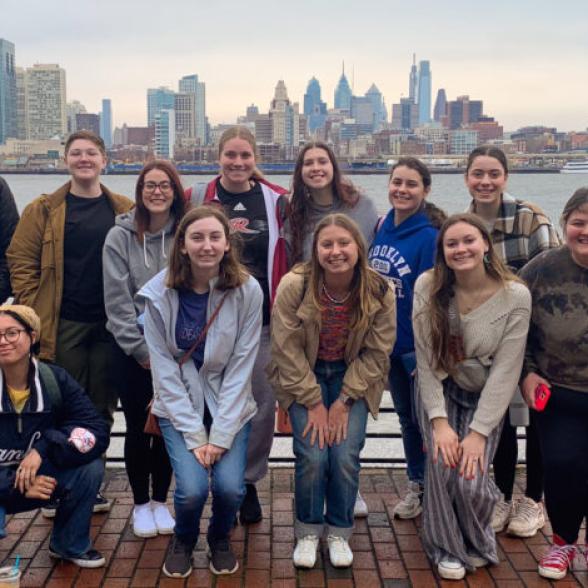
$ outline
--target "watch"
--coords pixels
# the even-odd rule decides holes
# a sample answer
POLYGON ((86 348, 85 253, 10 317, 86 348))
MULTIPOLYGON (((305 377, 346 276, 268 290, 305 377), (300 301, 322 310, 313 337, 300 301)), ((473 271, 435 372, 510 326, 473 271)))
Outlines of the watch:
POLYGON ((341 392, 338 398, 346 407, 350 409, 353 405, 355 401, 355 399, 349 396, 343 392, 341 392))

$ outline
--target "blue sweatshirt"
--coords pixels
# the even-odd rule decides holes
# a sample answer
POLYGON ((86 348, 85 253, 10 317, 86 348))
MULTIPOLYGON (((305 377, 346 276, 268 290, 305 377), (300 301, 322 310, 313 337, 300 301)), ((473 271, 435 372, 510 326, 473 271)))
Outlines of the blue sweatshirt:
POLYGON ((373 241, 369 251, 369 264, 384 277, 393 282, 396 291, 397 307, 397 339, 392 355, 397 356, 414 351, 414 339, 412 325, 412 310, 414 285, 418 277, 434 265, 435 245, 438 229, 432 226, 430 219, 424 212, 415 213, 397 226, 394 225, 394 212, 392 208, 385 218, 373 241))

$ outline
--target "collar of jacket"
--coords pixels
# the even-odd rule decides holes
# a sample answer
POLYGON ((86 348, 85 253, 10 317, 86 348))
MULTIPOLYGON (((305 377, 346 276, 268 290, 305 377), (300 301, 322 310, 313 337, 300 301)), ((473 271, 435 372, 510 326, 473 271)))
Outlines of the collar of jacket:
MULTIPOLYGON (((70 191, 71 187, 71 179, 54 192, 49 194, 43 194, 42 199, 43 203, 48 209, 53 210, 64 204, 67 195, 70 191)), ((116 200, 114 193, 110 191, 107 187, 100 183, 101 193, 105 194, 109 201, 114 204, 116 200)))

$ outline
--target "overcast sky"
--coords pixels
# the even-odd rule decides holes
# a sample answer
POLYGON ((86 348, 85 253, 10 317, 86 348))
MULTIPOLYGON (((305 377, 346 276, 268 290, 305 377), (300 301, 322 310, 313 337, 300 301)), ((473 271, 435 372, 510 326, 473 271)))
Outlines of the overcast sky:
POLYGON ((484 101, 485 114, 496 117, 508 131, 530 124, 543 124, 563 130, 585 130, 588 126, 588 0, 496 0, 483 2, 423 0, 301 0, 292 3, 281 0, 159 0, 52 0, 48 2, 26 0, 0 0, 0 36, 16 44, 16 65, 28 67, 35 63, 59 63, 67 72, 67 101, 80 100, 90 112, 98 112, 102 97, 112 98, 114 124, 146 125, 146 88, 164 85, 176 90, 179 77, 195 72, 206 83, 207 113, 211 123, 232 123, 253 102, 266 113, 278 79, 284 79, 291 100, 302 104, 306 85, 313 75, 319 80, 327 107, 333 107, 333 92, 340 75, 342 62, 357 95, 363 95, 373 82, 383 94, 390 114, 392 103, 408 93, 408 77, 413 53, 431 62, 433 104, 438 88, 445 88, 449 99, 465 94, 484 101))

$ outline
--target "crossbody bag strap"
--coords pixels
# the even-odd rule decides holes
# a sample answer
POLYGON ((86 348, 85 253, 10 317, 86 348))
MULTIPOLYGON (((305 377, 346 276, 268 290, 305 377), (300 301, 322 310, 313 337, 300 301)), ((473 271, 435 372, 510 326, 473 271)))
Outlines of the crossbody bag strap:
POLYGON ((196 349, 200 344, 206 335, 211 325, 217 316, 228 294, 228 292, 223 295, 223 296, 218 305, 205 326, 194 343, 187 352, 183 355, 179 361, 179 365, 182 366, 192 355, 196 349))

